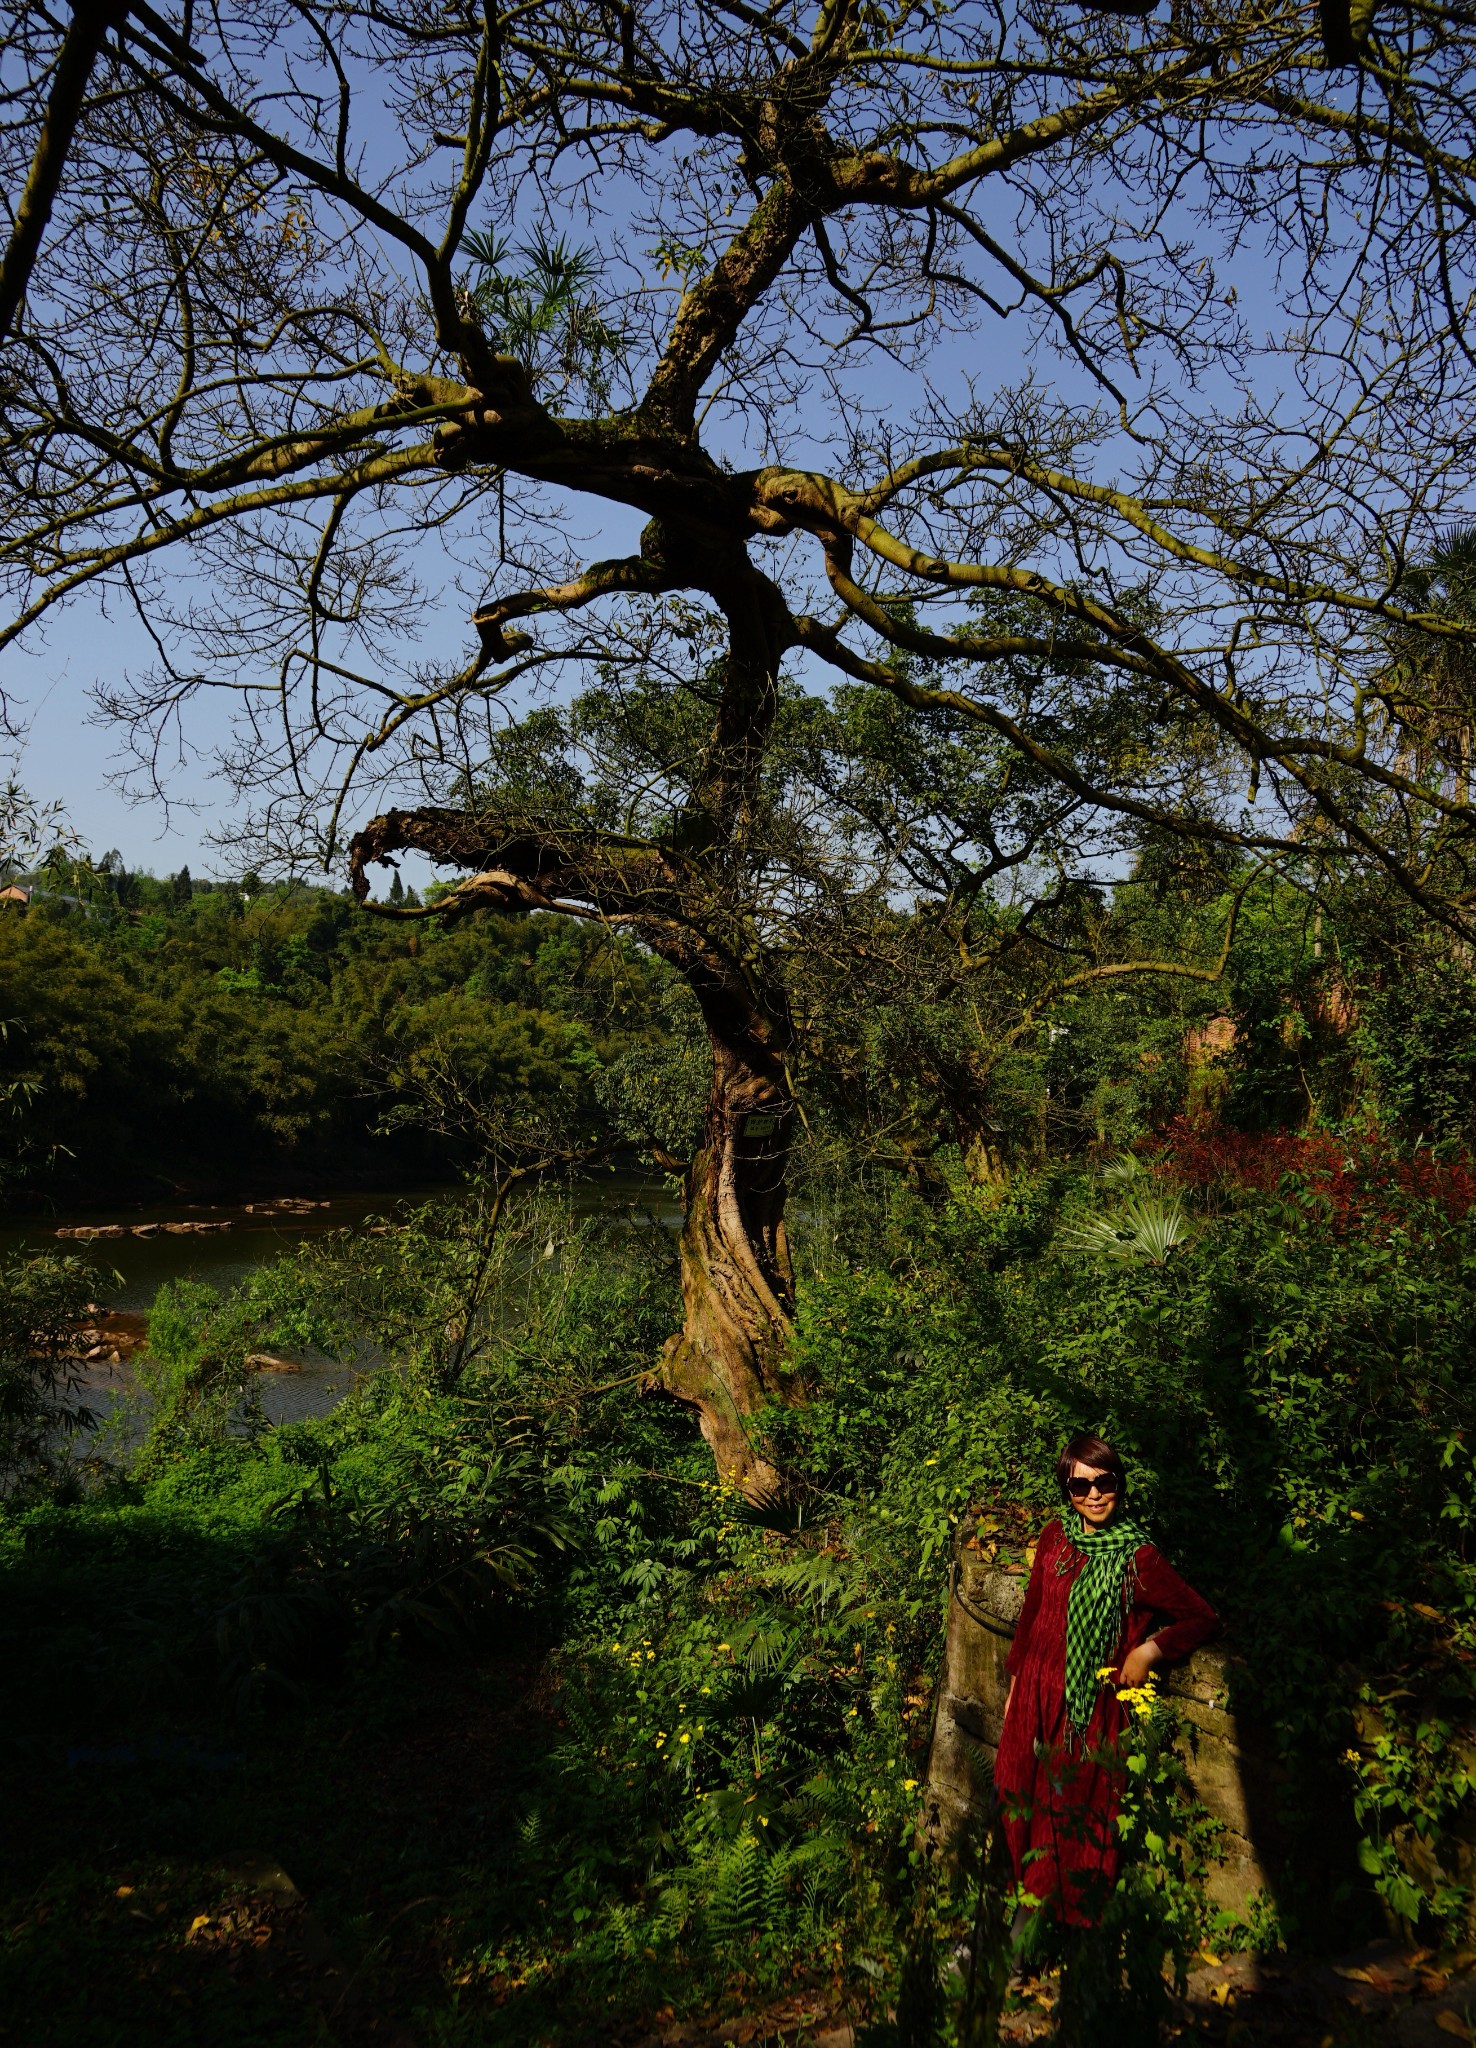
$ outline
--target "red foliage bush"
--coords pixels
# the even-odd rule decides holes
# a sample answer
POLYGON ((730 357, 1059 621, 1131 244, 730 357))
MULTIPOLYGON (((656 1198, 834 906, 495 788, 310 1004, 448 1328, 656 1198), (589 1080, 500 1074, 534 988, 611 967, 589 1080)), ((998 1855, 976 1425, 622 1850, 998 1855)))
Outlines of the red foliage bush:
POLYGON ((1445 1220, 1459 1222, 1476 1204, 1476 1165, 1469 1159, 1439 1160, 1425 1153, 1402 1157, 1384 1140, 1371 1134, 1355 1138, 1281 1131, 1249 1133, 1218 1127, 1200 1127, 1178 1118, 1146 1149, 1151 1167, 1168 1179, 1206 1191, 1241 1188, 1270 1193, 1279 1190, 1289 1175, 1312 1195, 1325 1198, 1332 1227, 1339 1232, 1375 1228, 1408 1219, 1410 1208, 1437 1208, 1445 1220))

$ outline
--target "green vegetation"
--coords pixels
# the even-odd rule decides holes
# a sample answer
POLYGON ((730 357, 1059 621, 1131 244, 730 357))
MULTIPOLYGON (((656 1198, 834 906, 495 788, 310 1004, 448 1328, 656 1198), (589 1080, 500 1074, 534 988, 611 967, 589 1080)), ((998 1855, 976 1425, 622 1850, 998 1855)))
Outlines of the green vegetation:
POLYGON ((37 895, 27 909, 0 905, 0 1020, 4 1020, 9 1100, 0 1194, 11 1201, 159 1198, 182 1183, 230 1192, 278 1174, 313 1177, 446 1172, 472 1153, 461 1095, 515 1096, 544 1118, 594 1109, 594 1076, 637 1044, 664 1037, 648 1018, 659 970, 604 935, 551 919, 484 918, 455 930, 366 920, 346 897, 318 889, 203 884, 126 874, 108 860, 68 867, 73 892, 37 895), (459 1100, 429 1129, 423 1101, 449 1063, 461 1079, 459 1100))
MULTIPOLYGON (((688 1415, 648 1386, 676 1313, 675 1247, 641 1220, 577 1221, 550 1189, 496 1212, 494 1188, 402 1218, 385 1235, 318 1238, 229 1297, 182 1285, 162 1296, 151 1324, 151 1432, 126 1469, 59 1453, 28 1465, 3 1519, 9 1839, 0 2009, 45 2010, 27 2042, 80 2042, 105 2007, 117 2041, 374 2040, 371 2016, 431 2043, 579 2042, 663 2012, 722 2015, 801 1998, 922 2039, 975 2038, 997 1993, 1003 1892, 930 1869, 917 1845, 950 1541, 969 1509, 1031 1524, 1054 1509, 1049 1473, 1062 1435, 1086 1421, 1124 1448, 1147 1522, 1224 1613, 1237 1658, 1237 1707, 1262 1723, 1291 1771, 1280 1814, 1301 1837, 1248 1926, 1214 1921, 1197 1887, 1214 1835, 1186 1806, 1161 1712, 1145 1719, 1127 1873, 1109 1928, 1068 1960, 1064 2014, 1149 2026, 1162 1983, 1207 1939, 1319 1948, 1403 1924, 1434 1944, 1469 1942, 1476 1916, 1469 1848, 1476 1627, 1476 1188, 1450 1073, 1464 1051, 1440 1004, 1466 1000, 1467 969, 1385 926, 1365 981, 1355 904, 1338 927, 1271 895, 1248 905, 1221 988, 1090 984, 1026 1047, 1039 1093, 983 1171, 969 1146, 898 1151, 898 1118, 927 1115, 928 1067, 885 1127, 816 1082, 800 1205, 798 1310, 789 1354, 811 1397, 759 1423, 785 1493, 758 1505, 720 1487, 688 1415), (270 1340, 392 1360, 327 1419, 267 1430, 253 1411, 249 1353, 270 1340), (262 1859, 284 1865, 310 1904, 262 1889, 262 1859), (973 1927, 973 1980, 941 1967, 973 1927), (1322 1115, 1285 1124, 1294 1077, 1322 1115), (1397 1123, 1405 1102, 1426 1105, 1427 1134, 1397 1123), (1216 1005, 1235 1027, 1202 1045, 1216 1005)), ((1110 909, 1119 920, 1199 915, 1145 877, 1110 909)), ((11 1275, 16 1330, 30 1290, 96 1286, 53 1260, 11 1275)), ((474 925, 453 936, 467 958, 491 939, 474 925)), ((42 1391, 54 1343, 30 1354, 42 1391)))
POLYGON ((1214 1826, 1192 1806, 1162 1699, 1136 1702, 1122 1815, 1126 1870, 1101 1924, 1059 1945, 1062 2048, 1150 2039, 1200 1942, 1326 1947, 1379 1928, 1476 1956, 1476 1220, 1476 540, 1473 536, 1476 19, 1437 0, 1225 0, 1223 5, 694 0, 451 8, 382 0, 368 7, 12 9, 0 145, 11 222, 0 267, 0 643, 31 659, 52 616, 112 622, 88 682, 142 794, 183 747, 224 777, 241 861, 353 891, 130 876, 0 776, 0 872, 36 868, 38 894, 0 907, 0 1197, 11 1207, 293 1180, 465 1178, 464 1196, 321 1239, 229 1293, 181 1281, 156 1301, 130 1431, 89 1428, 71 1355, 105 1281, 72 1259, 17 1259, 0 1276, 0 2033, 37 2048, 82 2042, 648 2043, 676 2016, 853 2014, 863 2048, 996 2048, 1011 1901, 988 1823, 950 1868, 918 1836, 951 1544, 1039 1524, 1061 1436, 1086 1423, 1122 1444, 1144 1516, 1227 1618, 1235 1704, 1270 1749, 1267 1891, 1230 1924, 1205 1905, 1214 1826), (331 1417, 272 1429, 257 1377, 262 1347, 312 1344, 370 1372, 331 1417), (575 1176, 637 1157, 681 1188, 683 1217, 576 1220, 575 1176), (414 901, 403 857, 457 879, 414 901))
POLYGON ((74 1477, 72 1451, 79 1435, 84 1435, 93 1418, 68 1396, 76 1393, 77 1373, 71 1358, 75 1331, 102 1276, 76 1257, 43 1256, 12 1264, 0 1277, 0 1495, 19 1501, 34 1493, 71 1492, 74 1477))

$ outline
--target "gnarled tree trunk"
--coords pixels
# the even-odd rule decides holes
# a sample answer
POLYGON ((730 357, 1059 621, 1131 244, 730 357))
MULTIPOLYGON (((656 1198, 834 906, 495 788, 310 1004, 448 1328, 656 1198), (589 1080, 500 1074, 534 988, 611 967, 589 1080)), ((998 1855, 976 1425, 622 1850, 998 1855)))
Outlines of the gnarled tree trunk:
POLYGON ((661 1379, 671 1393, 696 1410, 722 1480, 756 1497, 775 1488, 779 1476, 749 1432, 759 1411, 775 1400, 790 1401, 803 1392, 785 1357, 793 1310, 793 1277, 785 1226, 787 1175, 796 1113, 783 1068, 788 1015, 780 1005, 777 1017, 752 1016, 736 1031, 700 985, 696 988, 712 1034, 714 1070, 701 1141, 687 1173, 680 1253, 685 1326, 665 1346, 661 1379))

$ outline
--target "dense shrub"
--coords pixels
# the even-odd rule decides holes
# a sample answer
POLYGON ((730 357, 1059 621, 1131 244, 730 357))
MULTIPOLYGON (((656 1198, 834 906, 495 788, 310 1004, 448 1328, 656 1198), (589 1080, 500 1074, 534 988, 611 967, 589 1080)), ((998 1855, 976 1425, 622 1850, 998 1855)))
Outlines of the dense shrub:
POLYGON ((96 1418, 81 1400, 75 1360, 78 1332, 105 1276, 76 1256, 48 1254, 32 1257, 17 1254, 0 1263, 0 1496, 25 1496, 38 1490, 54 1490, 69 1478, 69 1451, 93 1426, 96 1418))
MULTIPOLYGON (((1282 1806, 1346 1824, 1279 1871, 1255 1939, 1348 1939, 1378 1906, 1432 1934, 1469 1934, 1476 1486, 1471 1339, 1476 1323, 1476 1214, 1372 1150, 1348 1173, 1376 1228, 1347 1228, 1348 1207, 1314 1183, 1321 1155, 1259 1145, 1281 1176, 1219 1171, 1186 1189, 1194 1230, 1152 1258, 1125 1236, 1110 1257, 1084 1251, 1083 1222, 1154 1198, 1157 1176, 1017 1175, 1006 1198, 955 1185, 946 1201, 815 1202, 795 1348, 815 1399, 764 1421, 793 1483, 786 1500, 755 1509, 714 1486, 707 1451, 682 1411, 641 1391, 672 1315, 672 1253, 664 1232, 611 1229, 530 1204, 493 1262, 470 1258, 477 1213, 424 1212, 401 1237, 323 1239, 232 1301, 177 1292, 162 1305, 153 1348, 179 1385, 248 1330, 363 1338, 400 1358, 328 1419, 271 1431, 176 1426, 169 1451, 90 1503, 32 1505, 2 1525, 14 1596, 3 1650, 17 1710, 29 1726, 99 1701, 211 1698, 214 1712, 248 1716, 501 1639, 515 1618, 539 1638, 552 1732, 528 1771, 515 1848, 469 1870, 452 1942, 463 2039, 584 2038, 613 2013, 768 1997, 804 1974, 879 2015, 931 1988, 971 1909, 920 1865, 915 1833, 942 1641, 948 1545, 970 1509, 1005 1506, 1044 1520, 1060 1439, 1082 1423, 1105 1431, 1130 1459, 1139 1514, 1226 1616, 1240 1710, 1264 1720, 1291 1767, 1282 1806), (470 1316, 456 1307, 490 1270, 497 1281, 470 1316)), ((1162 1958, 1183 1960, 1205 1925, 1190 1886, 1165 1879, 1162 1820, 1135 1821, 1149 1863, 1125 1887, 1112 1935, 1146 2012, 1162 1958)), ((1116 1962, 1077 1957, 1074 1996, 1099 1995, 1116 1962)))
POLYGON ((1208 1196, 1222 1189, 1276 1193, 1289 1179, 1295 1188, 1324 1203, 1328 1222, 1336 1232, 1380 1236, 1417 1211, 1417 1228, 1427 1235, 1439 1229, 1439 1215, 1459 1224, 1476 1203, 1476 1170, 1466 1157, 1445 1158, 1427 1151, 1405 1153, 1375 1131, 1243 1132, 1213 1126, 1197 1127, 1179 1118, 1142 1148, 1167 1180, 1192 1187, 1208 1196))

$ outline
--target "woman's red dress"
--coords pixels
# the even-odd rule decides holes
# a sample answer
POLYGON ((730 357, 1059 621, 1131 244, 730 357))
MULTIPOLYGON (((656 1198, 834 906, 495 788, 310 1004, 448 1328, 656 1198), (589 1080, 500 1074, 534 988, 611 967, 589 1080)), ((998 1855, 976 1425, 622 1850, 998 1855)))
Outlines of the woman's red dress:
MULTIPOLYGON (((1068 1748, 1065 1698, 1067 1596, 1083 1561, 1056 1520, 1041 1535, 1007 1667, 1015 1681, 995 1762, 994 1777, 1017 1881, 1074 1925, 1088 1925, 1098 1918, 1118 1874, 1117 1819, 1121 1773, 1112 1763, 1125 1716, 1112 1685, 1105 1683, 1083 1742, 1068 1748)), ((1185 1656, 1217 1631, 1218 1616, 1150 1544, 1136 1552, 1128 1621, 1112 1665, 1117 1669, 1130 1651, 1152 1635, 1168 1661, 1185 1656)))

